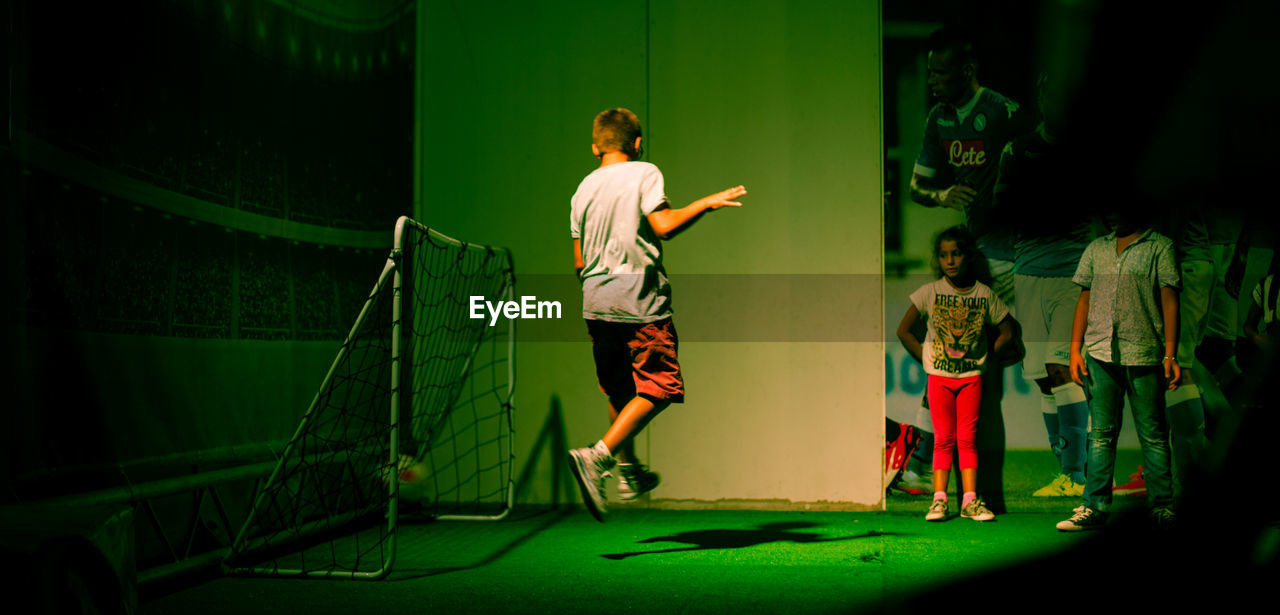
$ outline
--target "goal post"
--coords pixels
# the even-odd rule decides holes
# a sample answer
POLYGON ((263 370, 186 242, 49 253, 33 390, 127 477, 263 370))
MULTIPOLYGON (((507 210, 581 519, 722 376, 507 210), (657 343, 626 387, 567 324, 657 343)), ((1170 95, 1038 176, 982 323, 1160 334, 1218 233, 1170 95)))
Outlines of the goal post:
POLYGON ((248 514, 222 565, 228 574, 378 579, 393 568, 402 503, 424 516, 441 520, 498 520, 510 513, 514 495, 513 407, 515 319, 499 326, 469 316, 470 296, 510 300, 514 295, 513 261, 507 249, 456 241, 404 216, 397 221, 393 247, 378 278, 294 434, 269 477, 258 487, 248 514))

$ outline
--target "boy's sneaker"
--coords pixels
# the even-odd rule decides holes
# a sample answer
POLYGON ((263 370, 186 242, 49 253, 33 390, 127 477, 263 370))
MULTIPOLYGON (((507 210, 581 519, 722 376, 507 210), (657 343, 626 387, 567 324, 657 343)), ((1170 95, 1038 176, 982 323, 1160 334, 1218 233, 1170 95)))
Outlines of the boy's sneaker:
POLYGON ((1073 481, 1069 474, 1060 474, 1047 485, 1033 492, 1033 497, 1082 497, 1084 492, 1084 485, 1073 481))
POLYGON ((1113 488, 1113 495, 1122 496, 1132 495, 1137 496, 1146 495, 1147 491, 1143 474, 1143 468, 1139 464, 1138 471, 1130 475, 1130 481, 1123 485, 1118 485, 1113 488))
POLYGON ((1073 514, 1069 519, 1059 522, 1055 527, 1061 531, 1078 531, 1099 528, 1105 525, 1105 514, 1083 505, 1073 509, 1073 514))
POLYGON ((593 447, 573 449, 569 451, 571 458, 571 468, 578 483, 587 509, 599 522, 604 522, 607 511, 605 496, 605 480, 612 475, 608 472, 617 462, 612 456, 593 447))
POLYGON ((946 519, 948 514, 948 501, 942 498, 938 498, 933 500, 925 516, 925 521, 941 521, 946 519))
POLYGON ((1176 526, 1177 520, 1176 514, 1170 507, 1159 507, 1151 510, 1149 514, 1149 519, 1153 530, 1162 531, 1172 530, 1176 526))
POLYGON ((966 518, 970 518, 976 521, 989 521, 995 518, 995 514, 985 505, 981 498, 976 498, 961 509, 961 517, 966 518))
POLYGON ((657 487, 660 483, 660 475, 651 471, 643 464, 618 464, 619 474, 618 491, 620 500, 629 501, 634 500, 657 487))

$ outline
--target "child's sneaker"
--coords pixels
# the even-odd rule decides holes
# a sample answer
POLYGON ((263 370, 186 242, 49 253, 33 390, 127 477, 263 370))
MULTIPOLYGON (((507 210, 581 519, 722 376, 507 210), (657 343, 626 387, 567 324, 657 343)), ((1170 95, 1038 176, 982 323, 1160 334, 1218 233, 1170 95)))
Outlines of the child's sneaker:
POLYGON ((1070 475, 1066 474, 1060 474, 1047 485, 1033 492, 1033 497, 1083 497, 1084 485, 1073 481, 1070 475))
POLYGON ((657 487, 660 483, 660 475, 651 471, 643 464, 618 464, 619 476, 618 491, 620 500, 629 501, 634 500, 657 487))
POLYGON ((970 518, 976 521, 989 521, 995 518, 995 514, 990 510, 980 498, 976 498, 961 509, 961 517, 966 518, 970 518))
POLYGON ((1097 510, 1082 505, 1073 510, 1073 514, 1069 519, 1059 522, 1055 527, 1061 531, 1078 531, 1099 528, 1105 525, 1105 515, 1097 510))
POLYGON ((1139 496, 1146 495, 1147 491, 1143 474, 1143 468, 1139 464, 1137 472, 1130 475, 1130 482, 1123 485, 1118 485, 1113 488, 1113 495, 1122 496, 1130 496, 1128 495, 1139 496))
POLYGON ((569 451, 571 458, 571 468, 578 483, 587 509, 598 521, 604 522, 607 511, 605 496, 605 481, 610 476, 609 471, 617 462, 612 456, 593 447, 573 449, 569 451))
POLYGON ((943 498, 938 498, 933 500, 925 516, 925 521, 942 521, 946 519, 948 514, 948 501, 943 498))
POLYGON ((1177 520, 1176 514, 1170 507, 1159 507, 1151 510, 1149 514, 1149 519, 1152 529, 1159 531, 1167 531, 1175 528, 1177 520))

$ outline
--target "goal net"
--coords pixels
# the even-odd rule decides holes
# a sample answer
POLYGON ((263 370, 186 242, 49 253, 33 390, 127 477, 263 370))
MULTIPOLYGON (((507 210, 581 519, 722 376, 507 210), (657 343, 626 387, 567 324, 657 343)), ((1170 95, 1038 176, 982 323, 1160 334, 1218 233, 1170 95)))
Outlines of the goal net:
POLYGON ((469 300, 473 296, 510 301, 514 294, 513 262, 507 249, 465 243, 444 236, 406 217, 397 222, 394 246, 368 298, 273 473, 258 488, 249 513, 223 564, 231 574, 379 578, 389 573, 394 562, 396 530, 402 513, 411 511, 437 519, 500 519, 509 512, 513 498, 512 399, 514 383, 514 319, 498 326, 470 317, 469 300))

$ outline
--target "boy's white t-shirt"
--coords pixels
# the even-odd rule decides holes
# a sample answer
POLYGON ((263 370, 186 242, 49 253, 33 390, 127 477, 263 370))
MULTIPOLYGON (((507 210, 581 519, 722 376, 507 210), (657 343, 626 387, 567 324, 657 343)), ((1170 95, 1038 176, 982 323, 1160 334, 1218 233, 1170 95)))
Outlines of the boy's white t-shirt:
POLYGON ((977 281, 967 292, 958 292, 944 277, 923 286, 911 294, 910 301, 927 320, 927 334, 922 346, 923 366, 927 374, 955 378, 963 378, 981 374, 988 356, 987 325, 996 325, 1009 315, 1009 309, 987 285, 977 281))
POLYGON ((584 268, 581 274, 583 293, 583 316, 587 319, 617 322, 648 323, 672 316, 670 285, 661 261, 662 243, 645 219, 667 201, 662 173, 654 164, 641 161, 628 161, 600 167, 584 178, 571 200, 570 227, 571 238, 580 240, 584 268))

